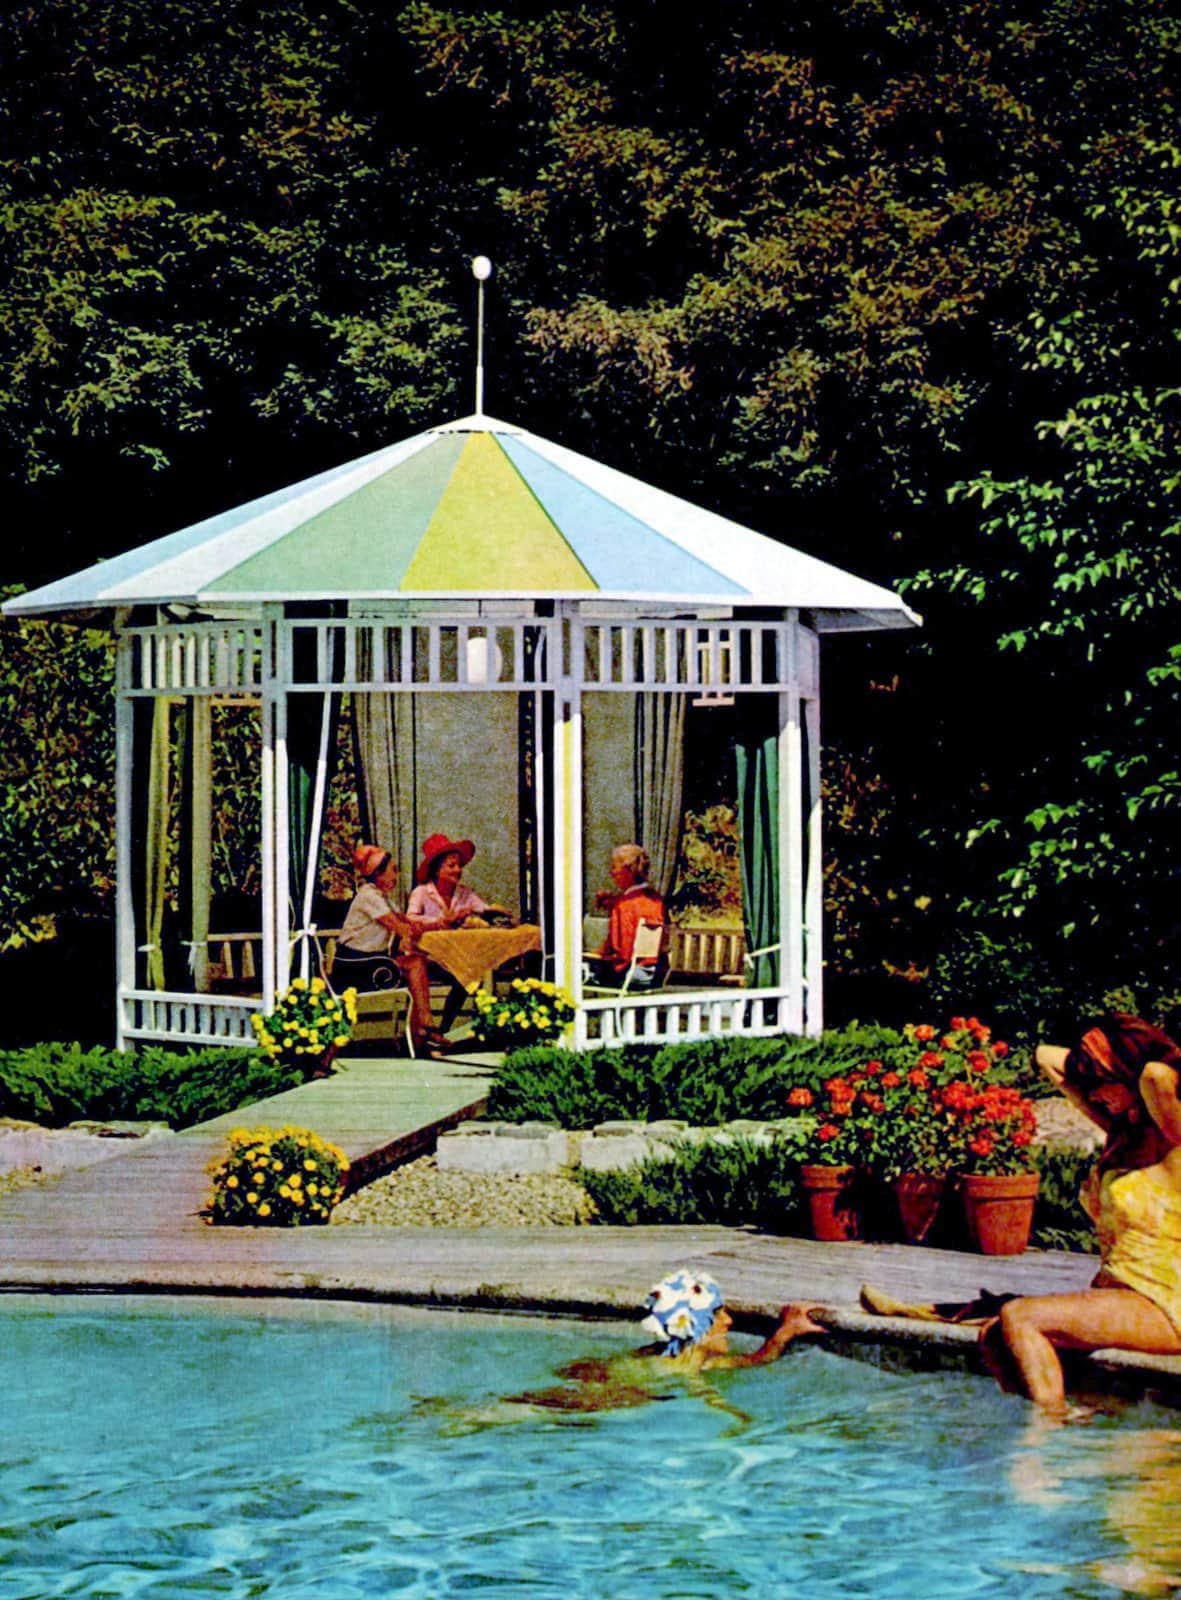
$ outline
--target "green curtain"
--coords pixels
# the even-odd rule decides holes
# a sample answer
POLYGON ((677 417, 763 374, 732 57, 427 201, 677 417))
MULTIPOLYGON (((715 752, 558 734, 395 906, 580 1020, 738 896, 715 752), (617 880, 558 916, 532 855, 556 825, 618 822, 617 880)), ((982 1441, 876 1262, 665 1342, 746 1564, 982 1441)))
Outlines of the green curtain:
POLYGON ((779 845, 778 700, 777 694, 740 696, 736 704, 735 750, 745 937, 748 951, 767 950, 766 954, 755 956, 749 979, 752 987, 774 986, 780 969, 780 952, 774 948, 780 941, 778 910, 779 845))
POLYGON ((159 991, 166 989, 166 973, 163 946, 163 925, 170 854, 169 817, 171 707, 168 699, 161 697, 153 701, 146 811, 145 864, 145 941, 147 986, 159 991))

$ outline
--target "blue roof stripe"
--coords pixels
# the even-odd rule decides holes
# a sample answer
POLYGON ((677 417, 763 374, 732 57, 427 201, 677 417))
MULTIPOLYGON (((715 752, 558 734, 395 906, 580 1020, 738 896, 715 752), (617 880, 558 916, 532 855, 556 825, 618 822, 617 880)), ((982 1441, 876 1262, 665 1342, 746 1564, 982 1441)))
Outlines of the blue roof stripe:
POLYGON ((601 590, 669 595, 682 593, 697 596, 704 594, 745 596, 747 591, 716 569, 697 559, 682 547, 539 455, 514 435, 498 435, 498 442, 601 590))

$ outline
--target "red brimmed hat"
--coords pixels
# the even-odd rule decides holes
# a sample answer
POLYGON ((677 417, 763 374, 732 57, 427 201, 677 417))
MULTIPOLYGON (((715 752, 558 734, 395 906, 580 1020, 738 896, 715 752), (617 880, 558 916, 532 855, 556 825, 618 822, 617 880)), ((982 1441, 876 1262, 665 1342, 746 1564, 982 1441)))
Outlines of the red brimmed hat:
POLYGON ((474 843, 470 840, 452 840, 441 832, 428 837, 422 845, 422 859, 416 871, 416 879, 419 884, 425 884, 429 879, 431 866, 439 857, 456 852, 464 865, 470 862, 475 852, 474 843))

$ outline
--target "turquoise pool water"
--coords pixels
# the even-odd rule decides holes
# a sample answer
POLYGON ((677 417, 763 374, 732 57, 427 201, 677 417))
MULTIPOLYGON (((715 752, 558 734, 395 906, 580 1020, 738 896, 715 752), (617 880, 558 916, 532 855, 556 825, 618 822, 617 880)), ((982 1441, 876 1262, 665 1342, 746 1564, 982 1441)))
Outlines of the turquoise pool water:
POLYGON ((0 1596, 7 1600, 53 1597, 444 1597, 477 1594, 562 1600, 721 1600, 736 1596, 926 1600, 1161 1593, 1181 1564, 1181 1417, 1146 1404, 1069 1429, 1039 1426, 1025 1405, 959 1373, 893 1375, 813 1347, 796 1347, 778 1366, 722 1375, 702 1394, 683 1392, 641 1408, 574 1416, 507 1413, 496 1397, 553 1383, 553 1368, 575 1357, 632 1348, 635 1332, 610 1325, 320 1306, 0 1299, 4 1440, 0 1479, 0 1596))

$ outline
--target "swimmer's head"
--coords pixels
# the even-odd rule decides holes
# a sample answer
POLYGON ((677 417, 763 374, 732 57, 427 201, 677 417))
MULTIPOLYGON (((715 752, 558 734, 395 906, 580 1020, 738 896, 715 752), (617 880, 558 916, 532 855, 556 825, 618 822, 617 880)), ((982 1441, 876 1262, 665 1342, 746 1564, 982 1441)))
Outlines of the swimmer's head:
POLYGON ((666 1355, 673 1356, 704 1339, 713 1325, 715 1315, 725 1302, 720 1289, 710 1275, 683 1267, 654 1286, 646 1300, 647 1315, 641 1324, 644 1329, 666 1343, 666 1355))

